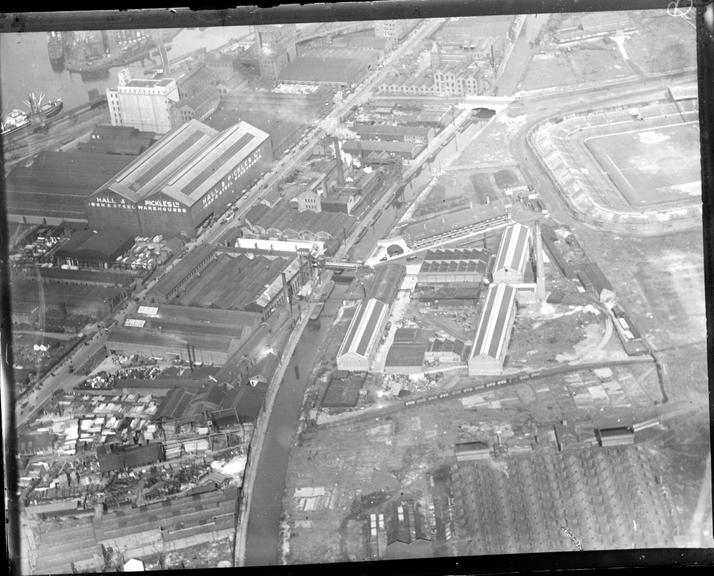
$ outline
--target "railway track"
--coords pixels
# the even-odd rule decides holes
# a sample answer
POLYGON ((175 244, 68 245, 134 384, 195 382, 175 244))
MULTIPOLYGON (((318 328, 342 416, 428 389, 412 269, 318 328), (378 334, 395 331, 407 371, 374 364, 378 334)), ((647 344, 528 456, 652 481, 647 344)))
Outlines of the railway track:
POLYGON ((418 397, 399 402, 394 402, 382 408, 368 411, 339 420, 318 424, 318 428, 329 428, 385 416, 407 409, 415 408, 431 403, 459 398, 483 391, 508 387, 543 378, 571 372, 601 368, 622 366, 634 364, 652 363, 654 359, 650 356, 642 356, 616 361, 604 361, 576 364, 562 365, 554 368, 525 371, 520 373, 438 393, 425 394, 418 397))

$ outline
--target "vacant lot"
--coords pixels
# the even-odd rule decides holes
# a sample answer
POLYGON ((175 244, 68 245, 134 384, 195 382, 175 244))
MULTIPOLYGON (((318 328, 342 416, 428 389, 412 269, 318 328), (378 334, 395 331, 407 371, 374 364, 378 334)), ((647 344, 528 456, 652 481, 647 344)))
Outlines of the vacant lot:
POLYGON ((520 309, 517 315, 508 352, 507 368, 534 368, 554 366, 561 362, 572 360, 594 351, 605 334, 605 316, 601 311, 591 306, 553 306, 547 304, 520 309))
POLYGON ((536 90, 576 83, 577 79, 575 72, 569 60, 565 55, 558 52, 550 52, 533 55, 520 86, 521 90, 536 90))
POLYGON ((638 32, 629 36, 625 42, 625 48, 630 58, 647 73, 657 73, 680 70, 689 67, 696 66, 696 54, 695 31, 692 26, 681 18, 673 18, 662 12, 656 15, 651 12, 641 14, 638 20, 638 32))

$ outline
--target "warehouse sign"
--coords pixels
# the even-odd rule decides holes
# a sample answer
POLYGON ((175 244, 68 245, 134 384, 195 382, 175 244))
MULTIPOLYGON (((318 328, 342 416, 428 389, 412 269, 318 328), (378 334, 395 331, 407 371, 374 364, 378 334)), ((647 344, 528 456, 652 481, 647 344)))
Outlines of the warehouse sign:
POLYGON ((146 206, 156 207, 163 208, 181 208, 181 203, 176 201, 170 200, 145 200, 143 204, 146 206))
POLYGON ((205 195, 202 199, 202 206, 205 208, 212 204, 215 200, 251 167, 262 157, 262 153, 259 148, 249 156, 227 175, 214 187, 212 191, 205 195))
POLYGON ((126 205, 125 199, 121 197, 118 199, 112 196, 97 196, 90 201, 88 205, 98 207, 115 206, 126 205))

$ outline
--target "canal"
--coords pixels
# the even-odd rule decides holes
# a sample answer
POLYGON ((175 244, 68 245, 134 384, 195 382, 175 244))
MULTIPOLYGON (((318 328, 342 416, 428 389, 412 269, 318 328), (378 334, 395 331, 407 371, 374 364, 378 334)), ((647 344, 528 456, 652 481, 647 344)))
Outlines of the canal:
MULTIPOLYGON (((247 529, 245 560, 246 566, 273 565, 279 563, 280 525, 283 510, 282 501, 285 489, 290 449, 294 445, 300 410, 312 367, 317 359, 317 351, 335 318, 348 287, 337 282, 335 288, 324 308, 319 328, 307 326, 287 369, 276 398, 270 418, 256 474, 247 529), (296 379, 296 368, 300 375, 296 379)), ((426 164, 422 171, 406 184, 404 192, 405 206, 399 209, 391 205, 383 210, 372 226, 369 222, 362 223, 370 230, 355 246, 351 257, 360 259, 368 256, 378 239, 386 237, 408 204, 414 200, 438 172, 458 158, 466 146, 482 127, 479 123, 474 123, 444 146, 440 147, 433 161, 426 164)))
POLYGON ((282 501, 285 489, 288 464, 291 449, 294 443, 300 411, 311 370, 317 359, 317 352, 320 344, 326 336, 349 286, 337 283, 323 310, 319 327, 307 326, 288 366, 273 405, 255 478, 247 529, 245 560, 246 566, 273 565, 279 563, 280 525, 283 510, 282 501))

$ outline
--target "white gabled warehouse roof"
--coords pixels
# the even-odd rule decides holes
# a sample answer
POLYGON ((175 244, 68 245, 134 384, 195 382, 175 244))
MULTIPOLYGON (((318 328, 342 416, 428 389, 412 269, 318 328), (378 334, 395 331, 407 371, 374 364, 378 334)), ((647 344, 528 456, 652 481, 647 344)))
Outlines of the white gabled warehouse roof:
POLYGON ((484 306, 474 339, 474 344, 470 356, 472 358, 482 355, 500 359, 505 353, 510 333, 510 324, 509 320, 513 312, 517 290, 505 284, 492 284, 489 288, 484 306))
POLYGON ((499 247, 494 268, 494 271, 504 270, 516 270, 522 273, 525 271, 526 264, 528 260, 531 235, 529 227, 516 223, 504 231, 499 247))
POLYGON ((380 335, 378 330, 389 311, 388 305, 376 299, 372 298, 365 303, 361 303, 351 322, 346 335, 342 343, 338 352, 338 356, 342 356, 349 353, 354 353, 364 357, 368 357, 380 335))

